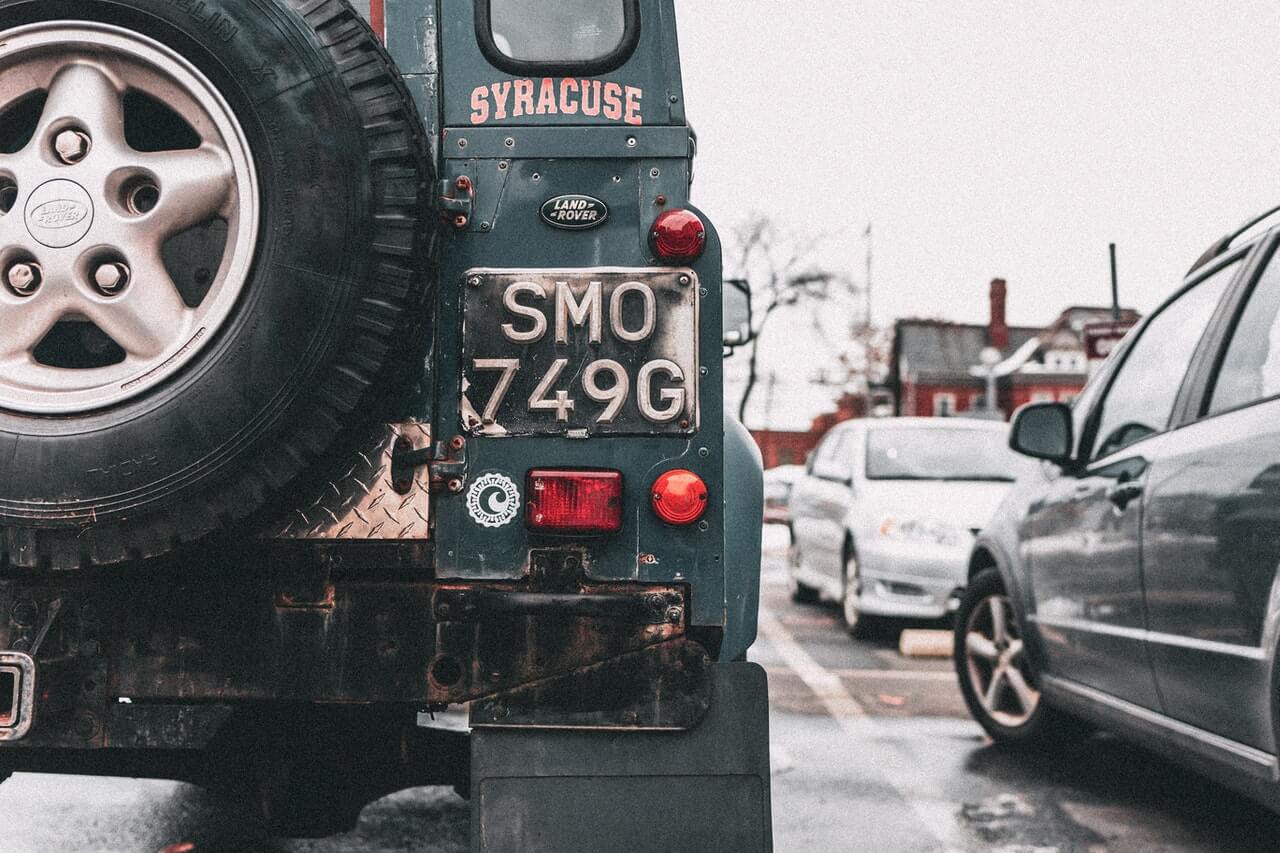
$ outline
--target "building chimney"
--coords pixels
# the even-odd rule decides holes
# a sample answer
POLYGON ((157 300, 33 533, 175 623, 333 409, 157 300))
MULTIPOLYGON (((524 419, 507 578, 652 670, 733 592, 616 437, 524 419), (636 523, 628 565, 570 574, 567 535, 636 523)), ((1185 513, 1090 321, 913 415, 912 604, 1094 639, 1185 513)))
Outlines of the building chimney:
POLYGON ((1004 279, 992 279, 990 287, 990 320, 988 332, 988 345, 1002 351, 1009 347, 1009 330, 1006 317, 1007 283, 1004 279))

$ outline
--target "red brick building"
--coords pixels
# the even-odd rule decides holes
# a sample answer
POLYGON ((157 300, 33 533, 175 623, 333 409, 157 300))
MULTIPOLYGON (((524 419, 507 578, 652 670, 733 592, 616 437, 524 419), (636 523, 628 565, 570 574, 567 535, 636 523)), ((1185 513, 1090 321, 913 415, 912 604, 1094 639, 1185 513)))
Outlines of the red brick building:
MULTIPOLYGON (((986 325, 962 324, 936 320, 905 319, 896 322, 889 383, 896 401, 896 413, 905 416, 951 416, 985 411, 986 381, 983 370, 993 366, 998 375, 996 406, 1006 419, 1022 404, 1037 401, 1071 401, 1082 389, 1090 373, 1083 333, 1086 326, 1112 320, 1112 310, 1107 307, 1075 306, 1065 309, 1049 327, 1010 327, 1006 321, 1007 285, 1003 279, 994 279, 990 289, 990 319, 986 325), (989 347, 1000 354, 999 365, 983 365, 983 352, 989 347)), ((1122 323, 1136 323, 1140 315, 1127 308, 1121 314, 1122 323)))
POLYGON ((804 464, 808 455, 827 431, 837 423, 863 416, 865 409, 865 399, 864 395, 845 394, 836 401, 836 410, 815 417, 808 431, 765 430, 751 430, 751 434, 760 448, 766 469, 783 465, 804 464))

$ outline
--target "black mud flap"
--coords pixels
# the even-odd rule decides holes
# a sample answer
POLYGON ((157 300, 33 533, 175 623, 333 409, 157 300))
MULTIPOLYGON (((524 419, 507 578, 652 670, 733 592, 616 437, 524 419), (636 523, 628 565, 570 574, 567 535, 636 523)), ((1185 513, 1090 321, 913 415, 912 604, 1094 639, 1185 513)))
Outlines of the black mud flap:
POLYGON ((534 850, 561 853, 615 853, 626 850, 731 850, 737 853, 772 853, 767 676, 762 668, 752 663, 718 663, 711 666, 712 695, 709 713, 696 728, 688 731, 607 731, 501 728, 476 728, 472 735, 472 850, 478 853, 517 853, 534 850))

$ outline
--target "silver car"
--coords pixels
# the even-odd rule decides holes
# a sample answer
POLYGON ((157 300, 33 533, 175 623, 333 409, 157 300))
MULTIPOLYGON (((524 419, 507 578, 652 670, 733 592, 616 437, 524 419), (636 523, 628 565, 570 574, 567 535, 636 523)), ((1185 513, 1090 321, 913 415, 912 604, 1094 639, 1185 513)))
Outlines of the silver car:
POLYGON ((979 420, 898 418, 847 422, 832 429, 811 456, 806 476, 794 487, 791 500, 791 544, 788 575, 792 596, 797 601, 831 600, 840 603, 846 627, 854 635, 867 626, 864 617, 940 618, 955 610, 966 579, 968 559, 977 532, 984 527, 1027 462, 1008 449, 1008 425, 979 420))

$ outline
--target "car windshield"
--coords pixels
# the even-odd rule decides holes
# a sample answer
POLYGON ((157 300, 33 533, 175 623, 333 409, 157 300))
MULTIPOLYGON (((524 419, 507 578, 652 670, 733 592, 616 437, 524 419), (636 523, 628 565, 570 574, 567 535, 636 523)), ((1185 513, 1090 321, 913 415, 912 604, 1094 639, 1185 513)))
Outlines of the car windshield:
POLYGON ((903 428, 874 428, 868 432, 866 466, 866 477, 872 480, 925 480, 1013 482, 1025 469, 1024 460, 1008 448, 1006 432, 985 429, 959 428, 903 428))

